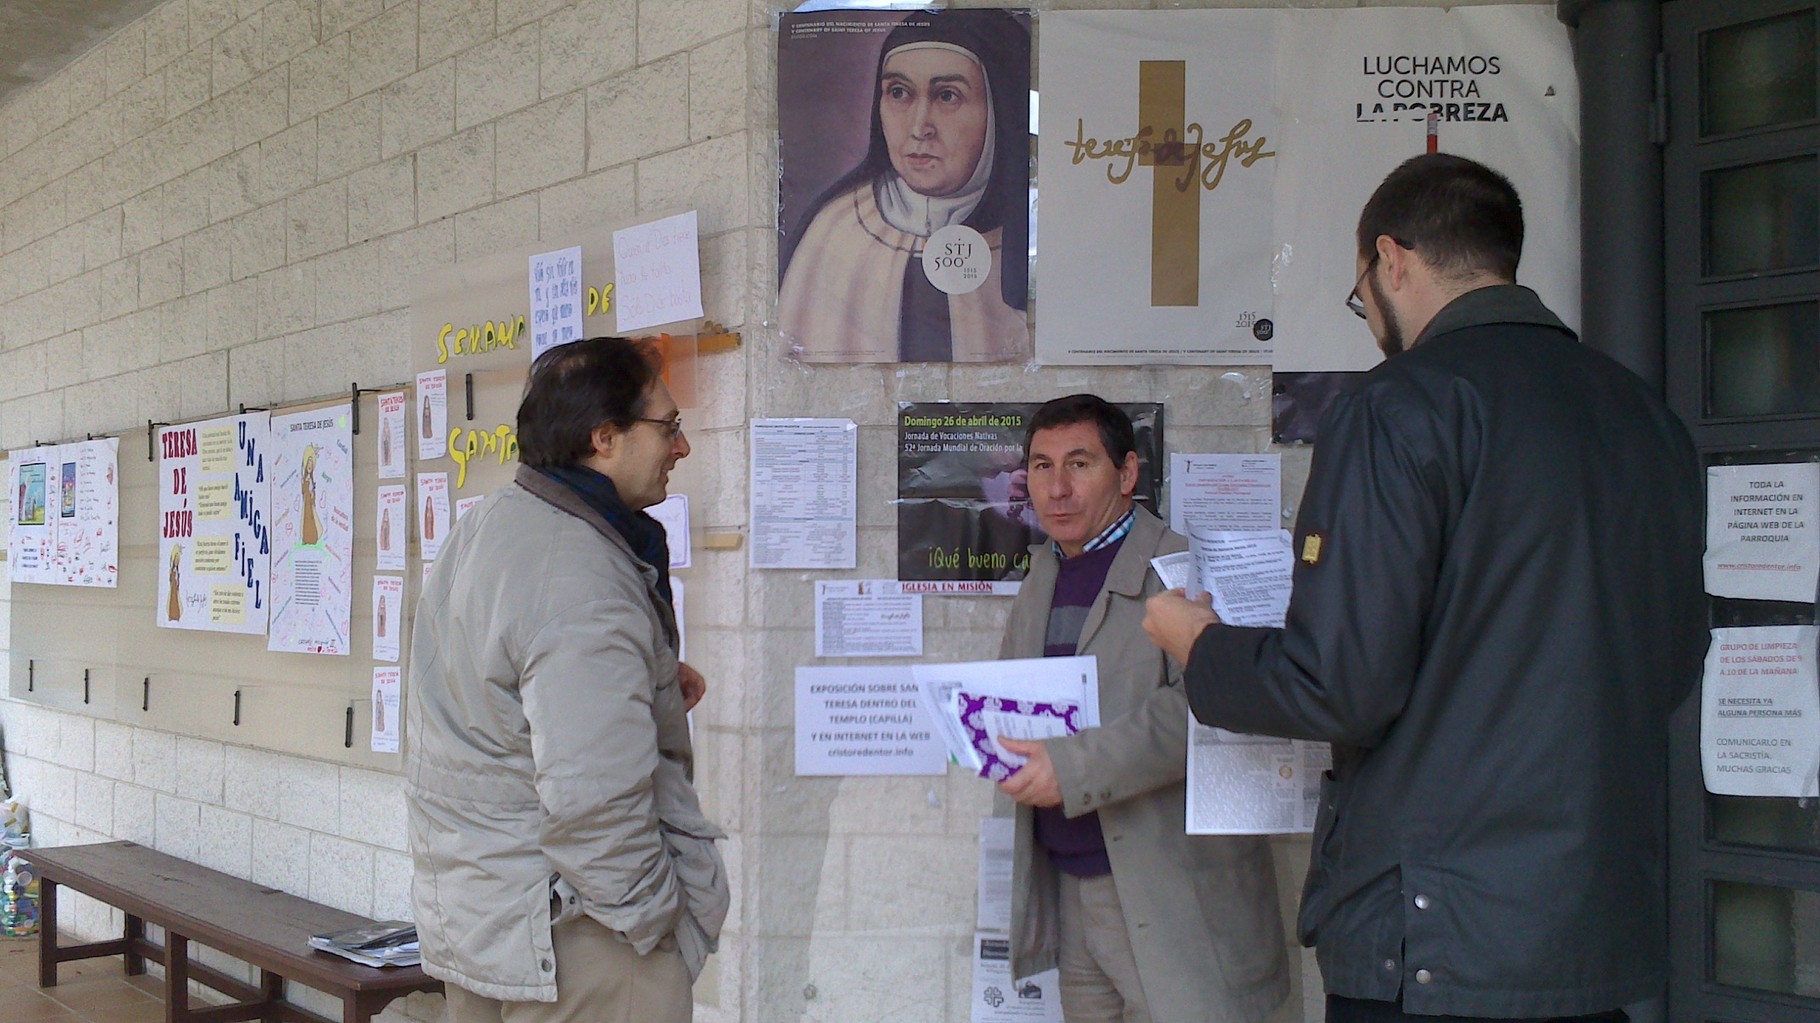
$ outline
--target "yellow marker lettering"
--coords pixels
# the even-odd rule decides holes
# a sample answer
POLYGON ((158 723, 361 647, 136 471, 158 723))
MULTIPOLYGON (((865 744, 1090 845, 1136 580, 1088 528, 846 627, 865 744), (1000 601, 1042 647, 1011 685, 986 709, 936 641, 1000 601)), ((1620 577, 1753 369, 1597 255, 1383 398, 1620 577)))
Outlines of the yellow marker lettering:
POLYGON ((439 365, 445 363, 449 357, 450 352, 446 341, 447 337, 454 328, 452 323, 445 323, 441 329, 437 339, 438 357, 436 361, 439 365))

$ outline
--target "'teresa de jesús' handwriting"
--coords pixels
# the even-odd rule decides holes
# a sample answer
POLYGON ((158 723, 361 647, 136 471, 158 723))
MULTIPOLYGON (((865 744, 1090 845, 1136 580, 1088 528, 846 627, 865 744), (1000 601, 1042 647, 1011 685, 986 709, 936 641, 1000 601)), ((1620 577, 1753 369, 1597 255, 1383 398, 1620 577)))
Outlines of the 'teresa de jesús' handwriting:
POLYGON ((1254 125, 1249 118, 1239 120, 1224 137, 1212 142, 1205 141, 1204 130, 1198 122, 1187 124, 1183 138, 1177 138, 1173 128, 1165 130, 1160 140, 1152 140, 1154 129, 1147 125, 1130 137, 1104 140, 1084 136, 1084 120, 1077 118, 1077 134, 1075 140, 1063 140, 1072 153, 1071 164, 1078 165, 1087 160, 1114 160, 1106 169, 1107 179, 1114 184, 1125 183, 1140 159, 1148 157, 1161 173, 1163 167, 1179 167, 1183 170, 1174 183, 1178 190, 1186 191, 1198 176, 1202 188, 1211 191, 1218 187, 1229 164, 1236 161, 1240 166, 1249 167, 1260 159, 1274 158, 1277 154, 1266 149, 1267 137, 1260 134, 1254 139, 1247 139, 1254 125))

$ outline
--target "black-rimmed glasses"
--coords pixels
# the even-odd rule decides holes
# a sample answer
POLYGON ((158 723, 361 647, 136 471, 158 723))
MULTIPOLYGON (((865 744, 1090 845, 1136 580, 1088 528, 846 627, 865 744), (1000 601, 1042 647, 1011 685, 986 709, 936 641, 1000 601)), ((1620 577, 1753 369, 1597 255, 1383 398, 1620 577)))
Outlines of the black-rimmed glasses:
POLYGON ((670 418, 659 419, 640 417, 635 417, 633 421, 653 424, 663 428, 668 439, 673 440, 683 432, 682 417, 678 415, 670 418))
POLYGON ((1357 279, 1345 302, 1347 308, 1361 319, 1367 319, 1367 312, 1359 291, 1365 279, 1371 272, 1379 260, 1375 252, 1357 279))

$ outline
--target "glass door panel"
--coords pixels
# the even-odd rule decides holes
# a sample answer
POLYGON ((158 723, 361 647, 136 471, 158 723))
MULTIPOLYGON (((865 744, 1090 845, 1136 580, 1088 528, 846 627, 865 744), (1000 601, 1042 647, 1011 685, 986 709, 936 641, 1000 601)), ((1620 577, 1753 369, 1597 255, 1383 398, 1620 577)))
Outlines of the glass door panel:
POLYGON ((1816 116, 1815 14, 1810 10, 1707 31, 1700 39, 1701 129, 1707 135, 1737 132, 1812 119, 1816 116))
POLYGON ((1820 998, 1820 894, 1803 890, 1717 880, 1711 884, 1713 980, 1721 984, 1783 994, 1820 998))
POLYGON ((1715 418, 1751 417, 1820 411, 1820 302, 1797 302, 1751 308, 1711 311, 1703 315, 1708 375, 1707 414, 1715 418))
POLYGON ((1703 178, 1704 271, 1709 277, 1810 266, 1820 262, 1820 169, 1813 155, 1706 172, 1703 178))

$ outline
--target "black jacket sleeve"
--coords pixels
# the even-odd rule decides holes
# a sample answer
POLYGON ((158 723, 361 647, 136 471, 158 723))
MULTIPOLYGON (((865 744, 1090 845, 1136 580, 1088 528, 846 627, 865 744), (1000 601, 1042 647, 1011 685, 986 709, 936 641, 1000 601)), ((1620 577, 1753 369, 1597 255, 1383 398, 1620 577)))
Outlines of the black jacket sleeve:
POLYGON ((1327 741, 1350 746, 1371 746, 1402 712, 1420 661, 1422 625, 1430 608, 1452 484, 1449 456, 1410 439, 1449 435, 1432 427, 1412 429, 1411 419, 1432 414, 1419 402, 1398 399, 1381 388, 1369 388, 1337 400, 1324 422, 1297 524, 1292 597, 1283 630, 1212 625, 1197 640, 1184 676, 1193 714, 1201 723, 1240 732, 1327 741))

